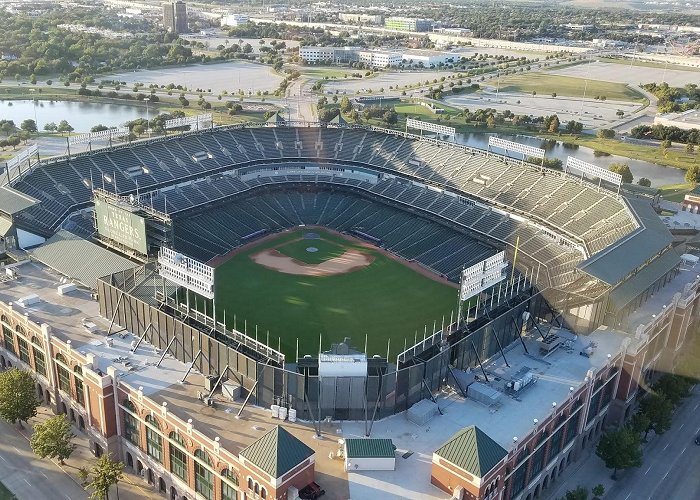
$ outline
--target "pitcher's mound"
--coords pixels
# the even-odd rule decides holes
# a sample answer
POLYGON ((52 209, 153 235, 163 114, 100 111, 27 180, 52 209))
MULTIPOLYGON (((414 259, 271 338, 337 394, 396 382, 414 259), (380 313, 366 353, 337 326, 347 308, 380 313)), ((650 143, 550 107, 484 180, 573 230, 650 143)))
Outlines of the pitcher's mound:
MULTIPOLYGON (((275 249, 269 249, 251 255, 251 259, 258 264, 269 269, 288 274, 311 276, 327 276, 346 273, 361 269, 373 263, 374 257, 356 250, 349 250, 340 256, 329 259, 319 264, 307 264, 296 259, 283 255, 275 249)), ((308 247, 307 252, 312 248, 317 251, 315 247, 308 247)))

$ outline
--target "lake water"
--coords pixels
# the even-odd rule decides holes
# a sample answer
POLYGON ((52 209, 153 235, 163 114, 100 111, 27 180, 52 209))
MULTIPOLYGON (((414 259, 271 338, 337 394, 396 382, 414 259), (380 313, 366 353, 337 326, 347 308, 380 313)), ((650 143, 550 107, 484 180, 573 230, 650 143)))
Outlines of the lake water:
MULTIPOLYGON (((128 121, 147 116, 146 107, 124 104, 88 103, 77 102, 17 100, 18 101, 0 101, 0 119, 11 119, 18 125, 25 119, 36 119, 40 130, 48 121, 57 123, 65 119, 73 126, 76 132, 87 132, 95 125, 100 123, 106 126, 118 126, 128 121)), ((560 158, 564 163, 568 155, 604 167, 615 162, 628 163, 636 181, 643 176, 652 181, 652 186, 659 186, 667 184, 675 184, 684 182, 684 171, 637 160, 612 155, 596 157, 591 149, 574 145, 568 145, 559 141, 544 140, 522 135, 498 135, 504 139, 545 149, 548 157, 560 158)), ((457 142, 481 149, 487 149, 489 133, 457 134, 457 142)), ((157 113, 156 107, 150 107, 150 117, 157 113)))
MULTIPOLYGON (((92 127, 98 124, 112 127, 121 125, 128 121, 147 116, 147 107, 121 104, 92 103, 61 101, 3 100, 0 104, 0 119, 12 119, 18 127, 24 119, 36 119, 38 127, 41 131, 46 123, 53 122, 57 124, 62 120, 66 119, 76 132, 89 132, 92 127)), ((158 112, 152 105, 149 109, 151 117, 158 112)))
MULTIPOLYGON (((486 149, 488 145, 488 139, 490 135, 496 135, 500 138, 546 150, 546 157, 561 159, 565 164, 568 155, 601 167, 606 168, 612 163, 627 163, 634 176, 635 183, 640 177, 645 177, 651 180, 653 186, 657 187, 662 185, 684 183, 684 171, 676 168, 666 167, 643 161, 613 155, 596 157, 592 149, 571 144, 567 144, 560 141, 544 140, 529 136, 480 133, 472 133, 468 134, 457 134, 456 141, 459 143, 482 149, 486 149)), ((516 153, 514 157, 521 158, 516 153)))

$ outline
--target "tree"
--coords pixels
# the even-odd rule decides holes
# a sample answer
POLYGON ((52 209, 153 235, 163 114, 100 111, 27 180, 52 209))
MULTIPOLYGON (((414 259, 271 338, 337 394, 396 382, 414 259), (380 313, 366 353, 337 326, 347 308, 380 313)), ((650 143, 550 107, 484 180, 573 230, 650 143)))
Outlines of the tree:
POLYGON ((317 102, 317 109, 320 110, 329 103, 328 102, 327 97, 323 96, 319 98, 317 102))
POLYGON ((605 491, 605 487, 601 484, 599 484, 592 488, 592 492, 594 496, 594 500, 597 500, 604 495, 605 491))
POLYGON ((543 124, 546 131, 552 133, 558 133, 560 125, 560 121, 557 115, 552 115, 550 116, 546 116, 543 121, 543 124))
POLYGON ((348 97, 347 96, 343 96, 340 101, 340 108, 341 112, 346 114, 353 110, 352 105, 348 97))
POLYGON ((644 413, 649 418, 650 422, 648 430, 654 430, 655 433, 660 435, 671 428, 673 405, 667 397, 661 393, 650 394, 640 402, 640 412, 644 413))
POLYGON ((588 491, 584 486, 579 486, 573 490, 568 490, 562 500, 588 500, 588 491))
POLYGON ((76 446, 71 441, 75 436, 71 431, 71 425, 64 415, 57 415, 42 423, 36 424, 30 440, 30 445, 35 454, 41 458, 57 458, 63 466, 64 460, 70 457, 76 446))
POLYGON ((667 139, 661 142, 660 147, 663 149, 667 149, 671 147, 672 147, 672 141, 667 139))
POLYGON ((22 429, 22 422, 36 415, 39 404, 40 403, 36 396, 34 381, 29 371, 13 368, 0 374, 0 418, 12 423, 16 423, 18 428, 22 429))
POLYGON ((622 110, 617 110, 616 115, 619 119, 620 118, 624 117, 624 111, 622 110))
POLYGON ((17 148, 15 147, 20 144, 21 140, 18 136, 15 135, 11 136, 7 139, 7 144, 13 147, 13 150, 17 148))
POLYGON ((605 139, 613 139, 615 136, 615 131, 611 129, 599 129, 596 134, 598 138, 605 139))
POLYGON ((690 183, 696 183, 700 182, 700 165, 694 164, 687 168, 685 176, 685 180, 690 183))
POLYGON ((692 143, 688 143, 687 145, 686 143, 685 149, 686 153, 692 154, 694 151, 694 146, 692 143))
POLYGON ((620 174, 624 183, 633 183, 633 175, 627 163, 613 163, 608 166, 608 170, 612 172, 620 174))
POLYGON ((565 129, 567 133, 572 134, 574 134, 581 133, 583 129, 583 124, 579 122, 572 120, 568 122, 567 123, 565 129))
POLYGON ((27 131, 21 130, 17 135, 17 136, 20 140, 24 142, 25 146, 26 145, 28 140, 31 138, 31 134, 27 131))
POLYGON ((57 125, 54 123, 56 122, 49 122, 44 125, 44 130, 51 133, 55 132, 57 129, 57 125))
POLYGON ((613 469, 612 479, 617 480, 617 471, 640 466, 642 462, 642 453, 639 435, 627 427, 624 427, 617 430, 606 432, 601 438, 596 449, 596 455, 603 460, 607 468, 613 469))
POLYGON ((38 131, 37 126, 35 121, 31 119, 26 119, 21 123, 20 128, 24 131, 31 133, 35 133, 38 131))
POLYGON ((681 400, 689 395, 690 384, 685 378, 670 374, 664 374, 652 388, 655 392, 663 394, 675 406, 679 404, 681 400))
POLYGON ((651 185, 651 180, 647 178, 643 177, 639 179, 637 184, 641 186, 648 187, 652 186, 651 185))
POLYGON ((75 129, 65 120, 61 120, 58 125, 57 130, 60 133, 69 133, 73 131, 75 129))
MULTIPOLYGON (((108 455, 102 455, 97 461, 97 463, 92 467, 91 472, 93 477, 91 482, 87 486, 94 491, 90 494, 90 498, 96 500, 109 500, 109 490, 113 484, 116 486, 118 482, 123 476, 124 463, 120 462, 116 462, 111 460, 108 455)), ((118 494, 118 485, 117 487, 117 496, 118 494)))
POLYGON ((630 424, 632 429, 639 434, 644 433, 641 441, 646 442, 647 436, 650 429, 651 422, 648 416, 642 412, 638 412, 633 415, 630 424))

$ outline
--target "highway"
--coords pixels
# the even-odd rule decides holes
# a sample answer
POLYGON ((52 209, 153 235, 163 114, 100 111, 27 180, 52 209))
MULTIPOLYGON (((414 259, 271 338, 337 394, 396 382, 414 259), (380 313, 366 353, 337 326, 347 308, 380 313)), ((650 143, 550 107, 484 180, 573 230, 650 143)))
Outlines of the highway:
POLYGON ((700 389, 696 386, 692 394, 678 409, 674 415, 671 430, 661 436, 655 437, 644 449, 643 465, 635 470, 618 473, 619 480, 606 492, 605 499, 636 500, 649 500, 661 498, 672 500, 692 500, 700 497, 700 447, 694 443, 694 437, 700 434, 700 389))
POLYGON ((52 461, 40 459, 34 455, 26 438, 18 432, 14 425, 9 424, 4 421, 0 421, 0 434, 2 438, 0 442, 0 481, 17 496, 18 500, 52 499, 59 500, 71 500, 86 499, 88 495, 71 477, 52 461))

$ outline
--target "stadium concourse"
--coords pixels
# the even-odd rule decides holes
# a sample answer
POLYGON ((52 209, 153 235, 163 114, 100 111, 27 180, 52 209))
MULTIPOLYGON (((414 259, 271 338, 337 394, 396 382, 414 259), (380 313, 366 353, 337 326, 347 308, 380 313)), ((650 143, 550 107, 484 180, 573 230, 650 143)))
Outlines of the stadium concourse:
POLYGON ((586 180, 489 152, 415 135, 369 127, 270 123, 218 127, 42 161, 0 190, 0 222, 8 254, 20 262, 9 267, 0 287, 3 339, 0 362, 34 369, 43 400, 87 430, 94 453, 113 452, 155 489, 173 498, 200 494, 208 498, 291 498, 318 490, 316 479, 332 498, 363 498, 380 492, 398 498, 532 498, 549 486, 604 427, 627 419, 639 389, 664 370, 672 370, 686 337, 700 284, 696 271, 682 266, 671 235, 646 199, 629 198, 586 180), (438 326, 396 358, 357 351, 340 337, 326 353, 305 344, 295 360, 203 307, 193 306, 178 284, 160 277, 154 257, 162 244, 204 262, 300 225, 321 226, 353 236, 457 284, 463 269, 505 250, 511 269, 504 289, 493 287, 468 306, 464 320, 438 326), (339 461, 336 441, 341 437, 388 437, 403 452, 394 472, 363 472, 339 461), (100 230, 100 220, 114 215, 131 240, 100 230), (103 212, 96 200, 131 206, 128 212, 103 212), (30 248, 31 262, 23 261, 23 249, 30 248))

